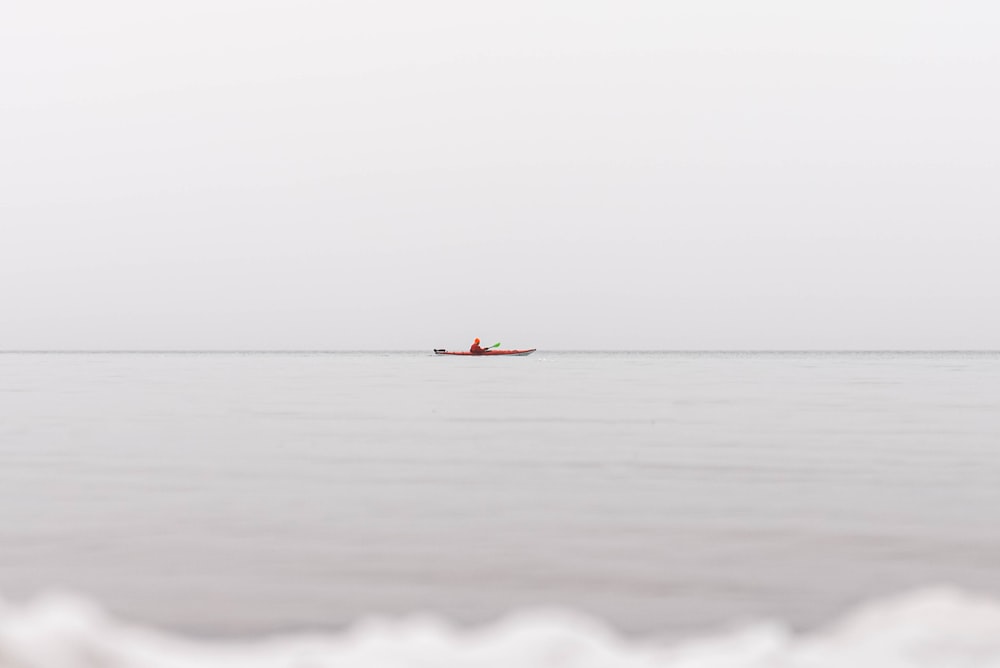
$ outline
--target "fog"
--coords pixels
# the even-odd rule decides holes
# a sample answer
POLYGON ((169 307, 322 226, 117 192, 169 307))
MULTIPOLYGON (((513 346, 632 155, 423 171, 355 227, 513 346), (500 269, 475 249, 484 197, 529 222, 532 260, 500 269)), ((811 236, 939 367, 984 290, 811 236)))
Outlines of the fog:
POLYGON ((1000 9, 988 2, 642 2, 371 3, 190 1, 153 3, 8 1, 0 9, 0 349, 418 349, 467 347, 475 336, 507 346, 558 349, 747 349, 996 348, 1000 339, 1000 128, 1000 9))

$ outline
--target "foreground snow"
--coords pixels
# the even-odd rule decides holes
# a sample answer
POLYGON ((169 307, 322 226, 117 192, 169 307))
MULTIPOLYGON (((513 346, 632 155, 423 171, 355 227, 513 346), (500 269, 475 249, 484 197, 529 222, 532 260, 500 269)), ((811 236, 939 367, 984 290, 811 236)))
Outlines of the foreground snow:
POLYGON ((812 633, 795 636, 781 624, 763 623, 735 632, 666 645, 623 638, 595 620, 565 612, 518 613, 499 623, 475 630, 465 630, 429 616, 398 621, 368 620, 338 634, 292 636, 237 642, 194 641, 110 619, 86 601, 67 597, 48 597, 23 607, 0 604, 0 668, 325 668, 329 667, 374 668, 420 667, 425 668, 637 668, 641 667, 702 668, 742 667, 793 668, 1000 667, 1000 602, 949 589, 929 589, 866 605, 836 623, 812 633))

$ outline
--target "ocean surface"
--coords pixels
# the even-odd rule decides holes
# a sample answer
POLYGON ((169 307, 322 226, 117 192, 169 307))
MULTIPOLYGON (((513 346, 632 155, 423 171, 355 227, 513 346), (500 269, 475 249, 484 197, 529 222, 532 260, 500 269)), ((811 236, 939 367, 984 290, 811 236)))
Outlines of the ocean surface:
POLYGON ((104 660, 37 665, 138 665, 154 647, 165 665, 276 665, 302 651, 349 665, 693 666, 708 655, 804 666, 819 642, 833 643, 824 656, 863 666, 869 657, 842 653, 869 647, 884 627, 945 633, 942 647, 972 646, 938 665, 1000 665, 1000 353, 705 353, 541 352, 528 357, 440 358, 426 352, 340 353, 0 353, 0 599, 0 666, 36 665, 16 658, 32 648, 99 643, 104 660), (683 649, 703 637, 721 639, 692 649, 651 650, 650 639, 683 649), (421 664, 419 648, 437 648, 421 664))

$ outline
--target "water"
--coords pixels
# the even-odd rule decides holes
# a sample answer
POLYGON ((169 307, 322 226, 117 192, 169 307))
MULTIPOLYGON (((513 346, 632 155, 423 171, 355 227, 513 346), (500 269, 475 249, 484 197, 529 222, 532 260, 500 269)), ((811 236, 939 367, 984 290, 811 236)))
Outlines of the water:
POLYGON ((75 591, 128 619, 185 634, 238 637, 313 629, 335 632, 367 615, 431 612, 457 625, 488 623, 514 611, 557 605, 597 619, 626 636, 683 638, 764 618, 783 619, 795 629, 813 629, 870 599, 942 582, 984 595, 1000 593, 1000 355, 991 353, 540 353, 524 358, 437 358, 426 353, 190 354, 1 354, 0 362, 0 594, 21 602, 49 589, 75 591))

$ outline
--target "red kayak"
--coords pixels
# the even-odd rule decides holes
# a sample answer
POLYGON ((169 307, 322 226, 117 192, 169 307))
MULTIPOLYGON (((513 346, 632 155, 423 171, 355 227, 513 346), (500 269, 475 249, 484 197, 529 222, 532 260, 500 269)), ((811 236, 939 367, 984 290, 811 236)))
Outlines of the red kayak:
POLYGON ((508 355, 521 356, 531 355, 537 349, 511 350, 490 350, 480 353, 472 353, 468 351, 448 351, 444 349, 434 349, 435 355, 445 355, 468 356, 472 357, 508 355))

